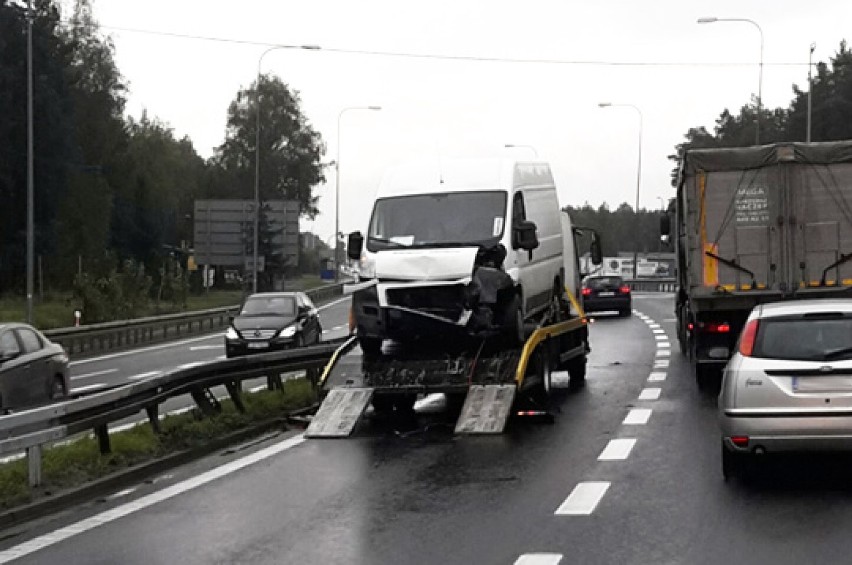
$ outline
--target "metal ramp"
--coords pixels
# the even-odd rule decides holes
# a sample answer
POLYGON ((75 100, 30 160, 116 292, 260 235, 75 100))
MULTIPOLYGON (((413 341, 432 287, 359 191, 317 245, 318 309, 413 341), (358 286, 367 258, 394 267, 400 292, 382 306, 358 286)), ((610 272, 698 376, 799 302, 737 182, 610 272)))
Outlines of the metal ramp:
POLYGON ((372 398, 374 388, 348 388, 342 387, 332 389, 328 394, 305 432, 305 437, 348 437, 363 414, 372 398))
POLYGON ((501 385, 471 385, 454 432, 460 434, 498 434, 502 433, 510 413, 515 394, 516 388, 515 384, 505 384, 501 385))

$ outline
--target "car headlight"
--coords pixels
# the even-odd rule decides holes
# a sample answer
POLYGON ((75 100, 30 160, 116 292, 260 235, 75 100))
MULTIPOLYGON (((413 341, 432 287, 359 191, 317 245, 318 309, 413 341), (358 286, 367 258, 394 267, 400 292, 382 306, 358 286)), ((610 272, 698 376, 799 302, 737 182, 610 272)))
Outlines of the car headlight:
POLYGON ((370 279, 375 278, 376 274, 376 268, 375 261, 367 256, 368 255, 363 253, 358 264, 358 273, 361 278, 370 279))
POLYGON ((239 339, 239 335, 236 330, 232 327, 228 327, 225 334, 225 339, 230 340, 234 340, 239 339))
POLYGON ((286 338, 293 337, 296 333, 297 329, 295 325, 290 325, 279 332, 279 336, 286 338))

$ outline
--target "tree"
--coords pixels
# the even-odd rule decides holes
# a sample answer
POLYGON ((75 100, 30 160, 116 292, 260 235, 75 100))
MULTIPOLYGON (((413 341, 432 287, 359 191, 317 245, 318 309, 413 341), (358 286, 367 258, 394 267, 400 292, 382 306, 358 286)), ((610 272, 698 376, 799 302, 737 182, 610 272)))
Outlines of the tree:
POLYGON ((260 173, 259 186, 260 200, 283 199, 299 201, 300 214, 312 219, 318 212, 313 187, 325 181, 321 159, 325 153, 325 146, 319 133, 313 129, 301 112, 298 92, 292 92, 279 78, 262 75, 259 82, 246 89, 240 90, 229 108, 225 140, 216 152, 214 163, 222 175, 211 186, 212 196, 230 198, 252 198, 254 193, 258 99, 260 103, 260 173))

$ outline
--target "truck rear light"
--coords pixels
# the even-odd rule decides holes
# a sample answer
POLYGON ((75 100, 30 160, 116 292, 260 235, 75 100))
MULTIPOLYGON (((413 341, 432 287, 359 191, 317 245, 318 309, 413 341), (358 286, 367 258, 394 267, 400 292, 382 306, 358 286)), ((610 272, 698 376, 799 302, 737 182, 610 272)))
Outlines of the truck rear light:
POLYGON ((748 357, 752 356, 758 328, 759 324, 759 321, 755 319, 748 322, 741 335, 739 346, 739 351, 741 355, 748 357))
POLYGON ((740 447, 747 447, 749 442, 749 436, 731 436, 730 440, 735 446, 740 447))
POLYGON ((730 333, 731 329, 730 325, 725 322, 699 322, 698 329, 707 333, 730 333))
POLYGON ((623 294, 629 294, 631 290, 630 286, 628 285, 624 285, 620 287, 619 291, 623 294))
POLYGON ((583 296, 588 296, 592 294, 592 290, 589 288, 584 287, 581 292, 583 296))

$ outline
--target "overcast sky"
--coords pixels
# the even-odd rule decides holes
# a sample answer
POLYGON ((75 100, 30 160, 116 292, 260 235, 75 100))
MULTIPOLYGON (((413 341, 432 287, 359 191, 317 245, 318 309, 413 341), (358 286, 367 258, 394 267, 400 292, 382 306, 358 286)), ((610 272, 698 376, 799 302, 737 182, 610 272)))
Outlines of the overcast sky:
MULTIPOLYGON (((93 0, 95 16, 115 43, 117 64, 130 86, 128 113, 138 118, 143 109, 170 125, 178 136, 188 135, 201 155, 208 158, 223 140, 227 108, 239 89, 253 82, 264 46, 171 37, 118 29, 126 28, 274 44, 320 45, 321 51, 274 50, 263 58, 262 72, 275 73, 301 94, 303 112, 327 143, 326 162, 338 158, 337 124, 341 108, 380 104, 381 112, 350 111, 342 119, 340 146, 341 231, 365 229, 377 185, 386 167, 422 155, 458 156, 533 155, 531 148, 505 149, 504 144, 530 145, 552 165, 562 204, 635 202, 639 124, 637 112, 628 107, 599 109, 599 101, 639 106, 644 117, 640 207, 660 207, 659 197, 671 197, 669 156, 689 126, 711 127, 725 106, 735 111, 757 92, 760 34, 752 24, 727 22, 698 25, 698 17, 750 18, 762 26, 764 42, 763 106, 788 106, 793 82, 806 89, 809 46, 816 41, 815 61, 828 61, 844 38, 852 36, 852 3, 847 0, 712 0, 537 1, 405 0, 313 0, 301 2, 274 0, 93 0), (374 56, 333 52, 328 49, 381 51, 492 58, 651 63, 682 63, 686 65, 628 65, 483 62, 374 56)), ((334 170, 328 170, 328 185, 317 187, 321 216, 301 227, 328 239, 334 227, 334 170)))

